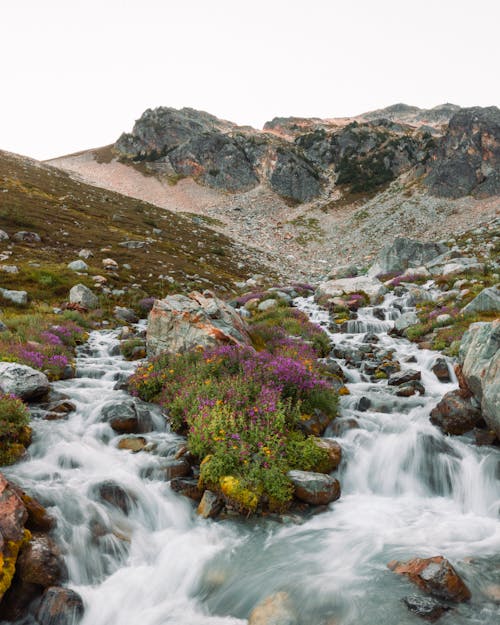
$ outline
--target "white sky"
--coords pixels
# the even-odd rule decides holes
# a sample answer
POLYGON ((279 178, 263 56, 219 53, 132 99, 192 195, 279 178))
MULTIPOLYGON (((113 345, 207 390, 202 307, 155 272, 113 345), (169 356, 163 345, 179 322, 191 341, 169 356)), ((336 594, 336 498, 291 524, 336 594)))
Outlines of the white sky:
POLYGON ((500 0, 58 0, 0 0, 0 148, 39 158, 47 158, 111 143, 124 131, 131 130, 134 120, 149 106, 197 107, 226 119, 259 127, 274 116, 348 116, 401 101, 427 108, 446 101, 466 106, 500 105, 500 0))

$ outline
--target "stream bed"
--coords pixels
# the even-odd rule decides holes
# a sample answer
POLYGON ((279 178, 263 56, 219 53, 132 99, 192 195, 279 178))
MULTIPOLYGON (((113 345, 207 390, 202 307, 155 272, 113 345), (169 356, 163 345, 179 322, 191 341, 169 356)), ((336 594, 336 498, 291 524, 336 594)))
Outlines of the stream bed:
POLYGON ((500 583, 499 449, 474 446, 472 436, 446 437, 429 422, 429 412, 446 392, 457 387, 456 380, 442 384, 430 370, 438 354, 387 334, 406 303, 388 294, 383 305, 385 321, 375 317, 372 308, 361 309, 345 333, 329 332, 329 315, 309 298, 298 298, 294 303, 328 331, 334 345, 346 350, 362 348, 368 333, 376 335, 377 345, 392 351, 403 368, 419 369, 426 394, 398 398, 384 380, 370 381, 359 368, 346 366, 345 358, 337 358, 347 377, 350 394, 340 398, 340 415, 333 430, 326 430, 343 448, 343 463, 337 472, 343 495, 325 511, 297 522, 295 518, 205 521, 197 516, 193 503, 172 491, 167 481, 155 478, 155 469, 176 452, 181 438, 169 432, 160 409, 150 406, 155 431, 145 435, 154 452, 133 453, 116 448, 120 438, 102 418, 103 408, 128 397, 124 391, 114 389, 117 382, 137 366, 118 355, 118 331, 92 332, 87 344, 78 349, 76 378, 54 384, 55 390, 67 395, 77 408, 65 421, 33 421, 34 438, 28 460, 4 471, 47 507, 57 521, 56 537, 63 550, 69 573, 68 585, 81 595, 86 606, 82 625, 244 625, 253 607, 274 592, 287 592, 294 604, 299 625, 409 625, 423 621, 407 610, 401 598, 420 591, 408 581, 388 570, 388 561, 442 555, 451 561, 471 589, 472 599, 440 617, 442 625, 500 624, 500 605, 488 594, 488 586, 500 583), (126 510, 115 507, 99 496, 103 484, 111 481, 127 493, 126 510))

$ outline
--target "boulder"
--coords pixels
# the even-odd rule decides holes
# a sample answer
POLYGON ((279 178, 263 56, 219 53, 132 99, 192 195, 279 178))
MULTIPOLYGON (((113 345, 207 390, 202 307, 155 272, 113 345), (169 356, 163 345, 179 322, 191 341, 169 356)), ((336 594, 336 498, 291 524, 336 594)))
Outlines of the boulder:
POLYGON ((12 236, 12 240, 19 242, 33 243, 37 243, 41 242, 41 238, 38 234, 34 232, 24 231, 19 231, 12 236))
POLYGON ((119 243, 120 246, 129 249, 140 249, 145 247, 147 243, 146 241, 142 240, 128 240, 130 241, 126 241, 119 243))
POLYGON ((78 272, 83 272, 88 271, 89 267, 83 260, 76 260, 71 262, 67 265, 68 270, 69 269, 78 272))
POLYGON ((440 382, 444 382, 446 383, 451 381, 450 372, 447 361, 443 357, 438 357, 433 364, 431 368, 433 372, 436 376, 440 382))
POLYGON ((421 372, 416 370, 408 369, 403 369, 405 370, 395 372, 389 376, 388 383, 389 386, 398 386, 414 381, 421 381, 421 372))
POLYGON ((3 273, 15 274, 19 273, 19 268, 15 265, 7 265, 4 264, 0 265, 0 271, 5 272, 3 273))
POLYGON ((479 410, 472 405, 470 399, 463 397, 460 390, 456 390, 445 394, 441 400, 430 413, 430 421, 444 432, 448 434, 459 435, 469 431, 476 427, 481 419, 481 414, 479 410))
POLYGON ((26 535, 24 527, 28 516, 25 506, 19 496, 2 474, 0 474, 0 586, 0 602, 5 592, 10 586, 15 570, 11 563, 16 561, 19 551, 25 539, 26 535))
POLYGON ((500 437, 500 319, 489 323, 482 322, 471 324, 468 330, 462 337, 459 353, 459 361, 461 365, 464 384, 473 394, 480 403, 482 416, 490 428, 500 437))
POLYGON ((288 471, 288 476, 294 487, 294 494, 300 500, 313 505, 326 505, 338 499, 341 493, 340 485, 337 479, 325 474, 298 470, 288 471))
POLYGON ((288 593, 284 592, 278 592, 268 597, 256 606, 249 615, 248 625, 298 625, 299 622, 288 593))
POLYGON ((5 394, 12 394, 24 400, 31 400, 42 396, 49 391, 50 385, 48 378, 45 374, 26 365, 8 362, 0 362, 0 391, 5 394))
POLYGON ((59 551, 54 543, 47 535, 40 533, 35 533, 28 544, 22 549, 17 561, 16 572, 23 582, 32 584, 36 584, 45 588, 55 585, 61 581, 66 575, 66 570, 59 551))
POLYGON ((485 267, 484 263, 480 263, 475 259, 467 259, 458 259, 455 261, 447 264, 442 268, 441 273, 444 276, 448 278, 460 275, 467 271, 476 272, 480 272, 484 271, 485 267), (473 261, 471 262, 465 262, 467 261, 473 261))
POLYGON ((379 253, 375 262, 369 270, 367 275, 373 277, 384 274, 403 272, 409 268, 415 268, 425 264, 429 261, 446 252, 448 248, 444 244, 431 242, 422 242, 403 237, 398 237, 391 243, 385 246, 379 253))
POLYGON ((221 344, 251 345, 247 324, 233 308, 215 296, 211 292, 205 291, 203 295, 197 292, 192 293, 188 296, 180 295, 167 296, 164 300, 156 300, 148 318, 147 341, 148 355, 155 355, 165 351, 172 353, 184 352, 199 347, 210 347, 221 344))
POLYGON ((358 276, 359 270, 357 266, 353 264, 341 266, 335 268, 330 272, 329 279, 337 279, 350 278, 358 276))
POLYGON ((70 289, 69 296, 69 302, 72 304, 77 304, 89 310, 95 309, 99 306, 99 301, 97 297, 89 288, 82 284, 77 284, 70 289))
POLYGON ((402 334, 408 328, 419 323, 419 319, 416 313, 412 311, 404 313, 395 320, 394 326, 394 330, 398 333, 402 334))
POLYGON ((477 296, 462 309, 462 314, 468 314, 482 312, 500 312, 500 290, 498 286, 495 286, 483 289, 477 296))
POLYGON ((414 583, 424 591, 433 596, 444 601, 457 602, 469 601, 471 593, 461 578, 448 560, 441 556, 435 556, 427 559, 416 558, 407 562, 392 561, 387 566, 394 572, 401 575, 405 575, 414 583))
POLYGON ((205 490, 202 497, 198 507, 197 512, 202 518, 213 518, 217 516, 222 508, 223 503, 219 496, 215 493, 209 490, 205 490))
POLYGON ((26 291, 11 290, 3 288, 0 288, 0 295, 6 300, 16 305, 25 306, 28 302, 28 296, 26 291))
POLYGON ((360 276, 359 277, 330 280, 320 283, 315 293, 315 299, 336 297, 340 295, 362 292, 366 293, 372 304, 386 292, 386 288, 376 277, 360 276))
POLYGON ((133 437, 128 437, 120 440, 117 446, 118 449, 131 451, 135 453, 142 451, 146 447, 147 443, 146 438, 138 436, 133 437))
POLYGON ((93 252, 90 249, 84 248, 80 250, 78 254, 79 257, 87 260, 88 259, 94 256, 93 252))
POLYGON ((76 592, 70 589, 54 586, 46 589, 43 595, 36 615, 38 625, 76 625, 82 619, 84 612, 84 607, 82 599, 76 592))
POLYGON ((329 473, 335 470, 339 466, 342 459, 342 450, 340 444, 333 440, 328 438, 316 438, 314 442, 318 448, 327 452, 328 460, 323 467, 319 468, 325 473, 329 473))
POLYGON ((193 478, 176 477, 171 479, 170 484, 171 489, 176 492, 193 500, 198 502, 202 499, 203 493, 202 489, 199 488, 197 479, 193 478))
POLYGON ((102 409, 102 418, 109 423, 112 429, 119 434, 141 434, 151 432, 153 428, 153 423, 150 412, 147 405, 134 398, 130 398, 107 405, 102 409))
POLYGON ((9 240, 10 237, 9 237, 8 233, 3 230, 0 229, 0 241, 4 241, 9 240))
POLYGON ((275 308, 277 308, 278 304, 277 300, 273 299, 268 299, 263 301, 258 304, 257 309, 261 312, 263 312, 271 310, 275 308))
POLYGON ((126 323, 138 323, 139 319, 135 312, 129 308, 118 306, 114 306, 114 316, 117 320, 122 321, 126 323))
POLYGON ((113 507, 122 511, 126 516, 131 508, 133 501, 132 497, 127 492, 127 491, 113 480, 107 480, 94 486, 92 490, 95 495, 104 503, 106 503, 113 507))
POLYGON ((439 619, 444 613, 450 609, 451 607, 431 597, 424 597, 417 595, 411 595, 403 598, 403 601, 410 611, 415 614, 430 622, 433 622, 439 619))

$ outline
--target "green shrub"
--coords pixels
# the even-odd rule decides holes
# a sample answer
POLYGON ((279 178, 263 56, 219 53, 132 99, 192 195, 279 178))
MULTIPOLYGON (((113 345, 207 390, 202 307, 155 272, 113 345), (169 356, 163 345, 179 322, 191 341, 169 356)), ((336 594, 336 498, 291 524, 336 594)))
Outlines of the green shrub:
POLYGON ((25 404, 19 399, 11 395, 0 394, 0 465, 10 464, 16 461, 24 452, 24 445, 29 444, 31 431, 28 426, 30 419, 29 411, 25 404))

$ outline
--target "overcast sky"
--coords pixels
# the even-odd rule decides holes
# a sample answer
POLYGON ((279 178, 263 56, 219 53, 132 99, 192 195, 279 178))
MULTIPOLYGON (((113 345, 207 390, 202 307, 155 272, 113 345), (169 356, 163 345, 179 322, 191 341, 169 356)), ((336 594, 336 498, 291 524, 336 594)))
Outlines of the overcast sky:
POLYGON ((353 115, 401 101, 427 108, 446 101, 464 105, 500 105, 499 0, 46 0, 1 0, 0 5, 0 148, 42 159, 112 143, 124 131, 128 131, 145 108, 162 106, 199 108, 235 122, 261 127, 268 118, 291 115, 328 117, 353 115))

